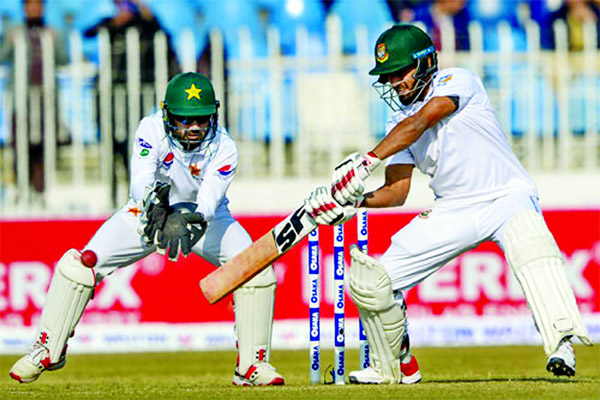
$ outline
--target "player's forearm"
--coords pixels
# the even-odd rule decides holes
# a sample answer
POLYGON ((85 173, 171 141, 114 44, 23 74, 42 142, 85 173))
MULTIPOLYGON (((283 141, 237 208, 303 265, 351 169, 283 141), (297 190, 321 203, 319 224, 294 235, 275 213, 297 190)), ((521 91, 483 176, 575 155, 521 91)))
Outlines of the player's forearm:
POLYGON ((381 161, 392 155, 407 148, 415 142, 425 131, 428 127, 426 123, 419 118, 414 116, 404 120, 397 124, 379 144, 373 149, 373 152, 381 161))
POLYGON ((374 191, 366 194, 365 193, 363 202, 361 205, 362 207, 371 208, 382 208, 397 207, 401 206, 405 203, 408 193, 399 193, 388 186, 384 186, 374 191))

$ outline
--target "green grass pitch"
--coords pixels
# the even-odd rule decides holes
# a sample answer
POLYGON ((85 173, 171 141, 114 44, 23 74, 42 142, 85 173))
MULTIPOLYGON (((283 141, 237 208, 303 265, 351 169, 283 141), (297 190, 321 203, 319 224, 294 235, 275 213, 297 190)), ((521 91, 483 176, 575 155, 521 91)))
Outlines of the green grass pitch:
MULTIPOLYGON (((591 348, 577 345, 577 373, 575 378, 555 378, 545 371, 545 358, 541 347, 528 346, 494 347, 418 348, 413 350, 420 363, 423 381, 415 385, 347 385, 343 386, 325 385, 309 385, 308 351, 273 351, 272 362, 286 378, 287 386, 246 388, 232 386, 231 379, 236 356, 235 352, 198 352, 80 355, 69 355, 66 367, 58 371, 45 373, 33 384, 18 384, 9 378, 9 370, 17 356, 0 356, 0 399, 50 399, 57 400, 80 399, 325 399, 511 399, 600 399, 600 349, 598 345, 591 348)), ((355 349, 347 352, 347 366, 350 371, 358 367, 358 355, 355 349)), ((325 366, 333 362, 333 350, 327 350, 322 353, 322 361, 325 366)))

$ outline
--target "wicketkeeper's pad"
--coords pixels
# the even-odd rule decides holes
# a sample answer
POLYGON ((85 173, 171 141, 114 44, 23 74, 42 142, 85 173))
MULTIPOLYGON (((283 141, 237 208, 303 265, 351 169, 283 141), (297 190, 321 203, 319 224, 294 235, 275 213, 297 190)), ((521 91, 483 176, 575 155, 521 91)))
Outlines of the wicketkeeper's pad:
POLYGON ((47 294, 38 329, 39 336, 37 340, 49 350, 51 364, 58 362, 65 344, 73 332, 84 310, 92 295, 96 283, 93 269, 87 267, 82 264, 80 252, 74 249, 69 249, 58 262, 47 294))

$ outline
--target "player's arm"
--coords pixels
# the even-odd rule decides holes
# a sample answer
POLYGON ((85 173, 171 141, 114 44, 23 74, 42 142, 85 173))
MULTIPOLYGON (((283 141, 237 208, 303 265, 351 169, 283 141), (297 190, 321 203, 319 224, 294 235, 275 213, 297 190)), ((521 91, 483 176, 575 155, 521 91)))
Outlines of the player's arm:
POLYGON ((152 127, 145 118, 143 119, 136 130, 135 135, 134 143, 131 155, 130 166, 130 195, 133 200, 141 204, 147 193, 148 188, 152 188, 155 183, 159 160, 159 142, 153 134, 152 127))
POLYGON ((386 167, 385 174, 385 184, 378 189, 364 195, 364 199, 360 205, 361 207, 374 208, 381 208, 402 206, 405 202, 409 192, 414 165, 410 164, 393 164, 386 167))
POLYGON ((380 165, 381 161, 397 153, 406 149, 420 138, 423 133, 457 110, 459 105, 457 96, 444 96, 442 97, 435 97, 428 101, 422 109, 414 115, 403 120, 393 127, 384 139, 370 152, 363 156, 358 153, 352 154, 342 161, 334 170, 334 177, 331 192, 337 202, 342 205, 354 202, 361 196, 364 190, 364 180, 380 165))
POLYGON ((452 114, 458 107, 458 98, 453 96, 446 96, 442 97, 435 97, 428 101, 422 109, 414 115, 399 122, 372 151, 381 161, 392 155, 407 148, 420 138, 421 135, 428 129, 434 126, 444 118, 452 114))

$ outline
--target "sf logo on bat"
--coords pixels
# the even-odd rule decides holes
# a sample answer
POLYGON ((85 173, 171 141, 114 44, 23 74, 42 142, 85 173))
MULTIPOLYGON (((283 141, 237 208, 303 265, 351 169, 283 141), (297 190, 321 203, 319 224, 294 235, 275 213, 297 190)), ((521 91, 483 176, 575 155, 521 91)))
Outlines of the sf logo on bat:
POLYGON ((280 254, 287 252, 290 248, 310 232, 315 226, 307 215, 303 207, 300 207, 290 216, 276 226, 273 230, 275 241, 280 254))

